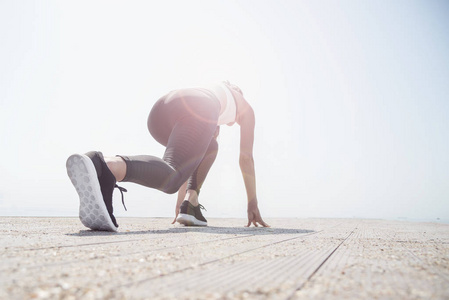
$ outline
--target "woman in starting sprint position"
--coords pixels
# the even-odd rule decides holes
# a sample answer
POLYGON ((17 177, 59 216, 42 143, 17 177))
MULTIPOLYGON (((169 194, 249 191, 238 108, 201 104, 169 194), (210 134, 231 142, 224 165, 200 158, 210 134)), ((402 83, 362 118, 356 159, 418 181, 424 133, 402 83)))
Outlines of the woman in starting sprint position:
POLYGON ((175 220, 181 224, 190 225, 206 226, 207 222, 201 212, 198 197, 203 182, 216 157, 218 149, 217 138, 220 125, 226 124, 230 126, 236 123, 240 125, 240 154, 239 161, 247 194, 248 208, 247 206, 248 222, 247 226, 260 224, 265 227, 269 225, 262 220, 258 207, 253 152, 255 117, 253 110, 238 87, 228 82, 224 82, 205 88, 190 88, 171 91, 156 102, 149 115, 147 124, 151 135, 166 148, 163 159, 149 155, 104 157, 101 152, 89 152, 83 155, 75 154, 69 157, 66 164, 68 174, 80 198, 80 220, 85 226, 94 230, 102 230, 117 231, 118 225, 113 214, 112 197, 113 191, 117 186, 122 194, 122 203, 124 189, 116 185, 116 182, 132 182, 172 194, 179 190, 175 220))

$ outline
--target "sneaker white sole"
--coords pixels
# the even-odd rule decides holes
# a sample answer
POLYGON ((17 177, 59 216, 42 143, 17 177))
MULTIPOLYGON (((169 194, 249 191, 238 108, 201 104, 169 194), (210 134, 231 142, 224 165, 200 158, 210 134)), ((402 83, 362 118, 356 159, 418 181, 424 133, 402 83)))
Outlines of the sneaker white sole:
POLYGON ((197 219, 193 216, 188 214, 184 214, 180 213, 177 218, 176 221, 181 224, 183 224, 187 226, 207 226, 207 222, 202 221, 197 219))
POLYGON ((79 213, 79 217, 83 225, 93 230, 108 231, 117 231, 117 227, 113 223, 110 217, 103 199, 100 186, 94 164, 87 155, 74 154, 68 158, 66 163, 67 173, 79 196, 80 202, 79 213))

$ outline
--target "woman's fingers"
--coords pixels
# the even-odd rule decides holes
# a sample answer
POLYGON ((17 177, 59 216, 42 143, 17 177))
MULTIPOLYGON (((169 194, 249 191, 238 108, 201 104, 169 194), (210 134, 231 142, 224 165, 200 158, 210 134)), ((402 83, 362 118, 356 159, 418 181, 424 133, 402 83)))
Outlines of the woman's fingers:
POLYGON ((264 227, 270 227, 270 225, 265 222, 261 219, 261 218, 256 221, 258 222, 255 222, 255 226, 258 227, 257 223, 260 225, 264 227))
POLYGON ((177 219, 179 208, 177 208, 175 215, 175 217, 172 223, 170 224, 175 224, 177 219))
POLYGON ((263 227, 270 227, 270 225, 266 223, 262 220, 259 222, 263 227))
POLYGON ((260 227, 257 225, 260 225, 264 227, 270 227, 270 225, 263 221, 259 213, 256 217, 254 214, 249 214, 248 217, 248 224, 244 227, 250 227, 252 223, 255 227, 260 227))
POLYGON ((255 218, 253 214, 252 213, 248 213, 248 224, 244 227, 249 227, 251 226, 251 222, 252 223, 256 220, 254 220, 255 218))

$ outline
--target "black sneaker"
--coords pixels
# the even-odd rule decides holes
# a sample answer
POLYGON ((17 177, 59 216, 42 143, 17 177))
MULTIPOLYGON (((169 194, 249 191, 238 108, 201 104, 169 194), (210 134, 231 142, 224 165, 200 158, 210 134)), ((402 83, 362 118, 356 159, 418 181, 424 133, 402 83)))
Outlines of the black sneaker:
POLYGON ((79 217, 82 223, 87 227, 93 230, 117 231, 118 225, 113 214, 112 198, 112 194, 115 187, 119 188, 122 195, 122 203, 123 201, 123 192, 127 190, 116 185, 116 180, 112 173, 107 166, 101 152, 90 152, 83 155, 75 154, 69 157, 66 164, 68 175, 78 193, 80 200, 79 217))
POLYGON ((196 207, 191 204, 191 203, 187 201, 183 201, 180 207, 180 211, 178 216, 176 220, 178 221, 176 222, 183 224, 187 226, 207 226, 207 221, 203 216, 201 212, 201 209, 206 209, 200 204, 196 207))

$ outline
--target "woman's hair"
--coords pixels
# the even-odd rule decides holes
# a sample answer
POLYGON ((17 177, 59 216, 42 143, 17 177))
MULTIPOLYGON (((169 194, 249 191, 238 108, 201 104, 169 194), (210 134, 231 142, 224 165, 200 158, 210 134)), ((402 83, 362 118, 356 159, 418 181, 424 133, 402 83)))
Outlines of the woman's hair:
POLYGON ((229 88, 239 93, 243 96, 243 92, 241 90, 238 86, 233 84, 228 81, 223 81, 224 84, 229 88))

